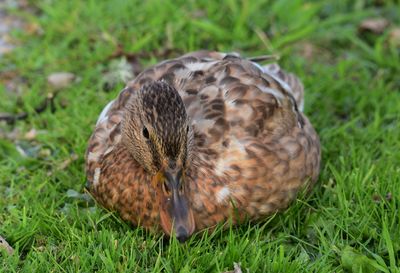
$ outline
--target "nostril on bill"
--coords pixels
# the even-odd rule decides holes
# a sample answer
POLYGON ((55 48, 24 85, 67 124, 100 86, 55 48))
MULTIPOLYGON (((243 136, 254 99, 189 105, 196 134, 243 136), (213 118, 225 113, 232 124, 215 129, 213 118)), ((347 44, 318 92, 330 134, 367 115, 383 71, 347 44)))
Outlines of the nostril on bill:
POLYGON ((179 226, 176 232, 176 237, 180 243, 182 243, 186 241, 189 237, 188 233, 184 227, 180 226, 180 228, 179 226))

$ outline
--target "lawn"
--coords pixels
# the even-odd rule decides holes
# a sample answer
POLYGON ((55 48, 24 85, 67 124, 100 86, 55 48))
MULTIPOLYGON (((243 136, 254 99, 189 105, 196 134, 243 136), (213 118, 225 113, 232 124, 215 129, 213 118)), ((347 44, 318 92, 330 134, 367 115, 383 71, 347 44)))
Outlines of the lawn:
POLYGON ((15 250, 14 255, 0 252, 0 272, 221 272, 233 270, 234 262, 240 263, 243 272, 293 272, 400 272, 400 5, 393 1, 364 0, 324 1, 283 0, 277 1, 236 0, 218 1, 163 1, 31 0, 22 8, 11 4, 7 8, 9 13, 23 19, 24 27, 12 31, 11 36, 18 45, 12 52, 0 57, 0 113, 29 113, 28 117, 12 123, 0 122, 0 233, 15 250), (305 112, 318 132, 322 143, 322 166, 318 185, 309 196, 301 195, 287 211, 270 217, 263 222, 207 233, 198 233, 184 244, 152 234, 123 222, 114 214, 103 210, 85 195, 84 154, 87 142, 101 109, 123 88, 125 81, 142 69, 161 60, 199 49, 236 51, 248 56, 271 54, 280 55, 280 65, 299 76, 306 88, 305 112), (71 72, 77 77, 60 90, 48 83, 48 76, 56 72, 71 72), (49 94, 57 94, 50 106, 39 113, 35 111, 49 94), (379 27, 370 18, 384 18, 384 25, 379 27))

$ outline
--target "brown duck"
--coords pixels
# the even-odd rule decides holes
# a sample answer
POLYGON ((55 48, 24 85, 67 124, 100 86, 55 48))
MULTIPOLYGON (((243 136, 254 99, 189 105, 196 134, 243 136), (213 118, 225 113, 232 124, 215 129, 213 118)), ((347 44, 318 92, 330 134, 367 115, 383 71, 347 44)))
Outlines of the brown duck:
POLYGON ((257 220, 288 206, 302 187, 312 186, 318 177, 320 161, 320 146, 319 139, 311 124, 302 112, 303 106, 303 88, 298 78, 281 70, 277 64, 261 66, 255 62, 263 58, 245 59, 234 53, 200 51, 162 62, 144 71, 121 92, 118 97, 106 106, 98 119, 95 130, 90 139, 86 155, 86 169, 89 191, 107 209, 118 211, 123 219, 155 231, 163 230, 168 235, 174 234, 181 241, 187 240, 193 232, 225 223, 230 219, 236 224, 246 219, 257 220))

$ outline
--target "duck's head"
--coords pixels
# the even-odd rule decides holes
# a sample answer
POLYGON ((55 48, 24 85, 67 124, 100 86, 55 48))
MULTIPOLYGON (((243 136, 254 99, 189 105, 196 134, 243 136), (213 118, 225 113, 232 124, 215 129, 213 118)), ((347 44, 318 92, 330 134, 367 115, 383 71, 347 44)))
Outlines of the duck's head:
POLYGON ((190 163, 193 134, 189 122, 183 101, 174 87, 163 81, 155 81, 140 88, 132 97, 128 103, 122 129, 122 141, 134 158, 152 177, 152 186, 157 193, 158 201, 160 205, 160 214, 161 226, 168 235, 174 232, 178 240, 183 242, 195 231, 195 224, 193 214, 187 196, 187 186, 185 182, 187 168, 190 163))

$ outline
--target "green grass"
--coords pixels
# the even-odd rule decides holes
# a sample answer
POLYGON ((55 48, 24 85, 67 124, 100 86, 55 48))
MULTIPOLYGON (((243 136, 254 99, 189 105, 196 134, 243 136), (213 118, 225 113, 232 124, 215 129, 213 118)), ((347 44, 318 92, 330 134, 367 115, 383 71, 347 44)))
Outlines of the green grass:
POLYGON ((400 6, 394 1, 316 1, 284 0, 280 1, 228 0, 219 4, 215 1, 148 1, 48 0, 30 2, 35 13, 15 9, 10 11, 41 31, 31 34, 17 29, 12 34, 21 44, 13 53, 0 59, 0 112, 29 111, 31 117, 14 125, 0 124, 0 133, 7 134, 18 129, 18 136, 0 139, 0 233, 17 250, 13 256, 0 253, 0 272, 221 272, 233 269, 233 262, 240 262, 244 272, 319 272, 400 272, 400 48, 388 41, 391 28, 400 25, 400 6), (110 57, 120 44, 126 53, 142 56, 139 60, 143 67, 191 50, 210 49, 225 51, 238 51, 247 56, 263 54, 279 54, 281 66, 299 75, 307 89, 305 111, 320 135, 322 146, 322 167, 318 185, 309 197, 300 197, 287 211, 269 218, 263 223, 234 227, 225 231, 219 230, 211 234, 199 233, 183 245, 173 239, 169 241, 123 222, 116 215, 106 212, 75 192, 83 192, 85 181, 83 166, 86 144, 99 113, 106 103, 117 95, 124 84, 120 81, 107 92, 103 90, 105 72, 112 69, 110 57), (61 92, 55 100, 56 110, 35 114, 34 109, 52 89, 47 83, 46 76, 57 71, 70 71, 81 79, 61 92), (393 24, 380 35, 358 33, 359 22, 368 17, 385 17, 393 24), (20 80, 18 92, 7 91, 5 75, 12 74, 20 80), (34 128, 39 132, 34 140, 23 139, 24 134, 34 128), (78 159, 60 168, 73 154, 78 155, 78 159), (18 150, 24 150, 27 155, 23 157, 18 150))

